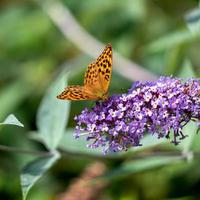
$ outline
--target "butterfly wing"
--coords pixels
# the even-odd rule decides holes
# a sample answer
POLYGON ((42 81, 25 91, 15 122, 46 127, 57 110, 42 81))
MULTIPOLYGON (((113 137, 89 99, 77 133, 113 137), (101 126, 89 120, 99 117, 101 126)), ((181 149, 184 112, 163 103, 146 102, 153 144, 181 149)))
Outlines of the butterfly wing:
POLYGON ((108 90, 109 84, 110 84, 112 68, 112 47, 109 43, 103 51, 96 61, 88 65, 87 71, 86 71, 84 79, 84 85, 82 86, 77 85, 75 86, 70 86, 66 87, 64 91, 56 97, 59 99, 68 100, 90 100, 105 99, 104 97, 108 90))
POLYGON ((110 84, 112 69, 112 47, 109 43, 105 48, 101 55, 97 58, 95 65, 97 66, 99 80, 103 91, 106 93, 108 90, 109 84, 110 84))
POLYGON ((95 100, 99 98, 93 94, 83 86, 75 85, 77 86, 70 86, 66 87, 64 91, 56 97, 59 99, 66 100, 95 100))
POLYGON ((96 69, 95 64, 94 62, 89 64, 85 73, 84 80, 84 85, 87 86, 93 86, 97 84, 98 82, 97 67, 96 69))
POLYGON ((96 61, 88 65, 87 71, 86 71, 84 79, 84 86, 95 93, 99 94, 100 92, 103 96, 103 94, 107 93, 111 78, 112 66, 112 47, 109 43, 105 48, 103 52, 101 54, 97 59, 96 61))

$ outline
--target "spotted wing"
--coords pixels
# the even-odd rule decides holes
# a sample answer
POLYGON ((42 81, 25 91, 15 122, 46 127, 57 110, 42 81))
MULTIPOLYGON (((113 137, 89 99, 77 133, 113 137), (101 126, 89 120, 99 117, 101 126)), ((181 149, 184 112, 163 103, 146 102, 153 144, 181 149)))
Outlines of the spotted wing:
POLYGON ((101 54, 97 59, 96 61, 88 65, 87 72, 86 70, 84 81, 84 85, 92 90, 93 90, 103 93, 101 94, 107 93, 111 78, 112 66, 112 48, 111 44, 109 44, 105 47, 104 51, 101 54))
POLYGON ((102 88, 104 92, 107 92, 110 83, 112 70, 112 47, 109 43, 105 48, 101 55, 97 58, 95 65, 97 66, 98 70, 98 75, 100 82, 102 88))
POLYGON ((98 80, 97 70, 94 62, 89 64, 85 73, 84 80, 84 85, 87 85, 85 86, 89 85, 91 86, 97 84, 98 80))
POLYGON ((66 87, 64 91, 56 97, 59 99, 66 100, 94 100, 98 99, 98 97, 94 95, 88 90, 83 86, 75 85, 77 86, 70 86, 66 87))

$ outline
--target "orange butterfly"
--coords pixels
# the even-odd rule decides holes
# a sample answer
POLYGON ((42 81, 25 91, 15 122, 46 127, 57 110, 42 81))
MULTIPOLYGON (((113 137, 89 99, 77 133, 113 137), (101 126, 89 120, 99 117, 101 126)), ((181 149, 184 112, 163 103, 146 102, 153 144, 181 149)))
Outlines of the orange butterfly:
POLYGON ((64 91, 56 97, 59 99, 66 100, 106 100, 108 97, 108 89, 110 82, 111 78, 112 66, 112 48, 111 44, 108 44, 103 51, 96 61, 89 64, 86 72, 84 78, 84 85, 82 86, 78 85, 70 86, 66 87, 64 91))

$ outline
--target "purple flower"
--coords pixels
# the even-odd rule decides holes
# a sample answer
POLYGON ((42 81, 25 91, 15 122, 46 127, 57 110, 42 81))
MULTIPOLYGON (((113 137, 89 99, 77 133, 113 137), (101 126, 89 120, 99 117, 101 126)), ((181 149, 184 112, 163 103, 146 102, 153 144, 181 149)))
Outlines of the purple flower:
POLYGON ((81 114, 75 117, 75 121, 77 122, 76 131, 76 137, 80 136, 82 132, 88 132, 87 140, 92 140, 92 144, 87 145, 92 148, 103 147, 104 154, 110 151, 118 152, 117 151, 127 150, 129 147, 141 145, 140 141, 144 134, 150 134, 155 135, 159 138, 164 138, 162 137, 170 138, 170 132, 173 131, 173 137, 172 142, 177 145, 185 136, 182 131, 183 127, 191 120, 197 120, 197 127, 200 123, 200 79, 189 79, 185 80, 171 77, 162 77, 154 82, 142 82, 138 81, 133 84, 131 89, 125 94, 111 96, 107 101, 101 102, 97 102, 95 106, 89 110, 88 108, 84 109, 81 114))

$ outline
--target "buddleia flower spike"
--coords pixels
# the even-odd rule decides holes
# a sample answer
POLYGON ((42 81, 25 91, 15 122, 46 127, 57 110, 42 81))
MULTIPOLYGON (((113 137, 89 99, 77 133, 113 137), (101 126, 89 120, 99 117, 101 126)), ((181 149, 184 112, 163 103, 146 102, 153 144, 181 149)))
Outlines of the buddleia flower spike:
POLYGON ((135 82, 130 90, 126 94, 115 95, 111 96, 107 101, 98 103, 91 109, 85 108, 80 115, 76 116, 75 120, 77 123, 75 135, 77 138, 81 136, 83 131, 87 133, 87 139, 90 143, 88 147, 93 148, 102 147, 105 154, 109 151, 115 152, 120 151, 127 150, 128 148, 142 145, 141 140, 145 134, 150 134, 155 136, 158 138, 172 138, 171 141, 176 145, 187 136, 183 132, 183 127, 192 120, 196 121, 198 127, 200 124, 200 79, 186 79, 188 80, 170 77, 162 77, 154 82, 135 82), (171 136, 170 132, 174 133, 171 136))

